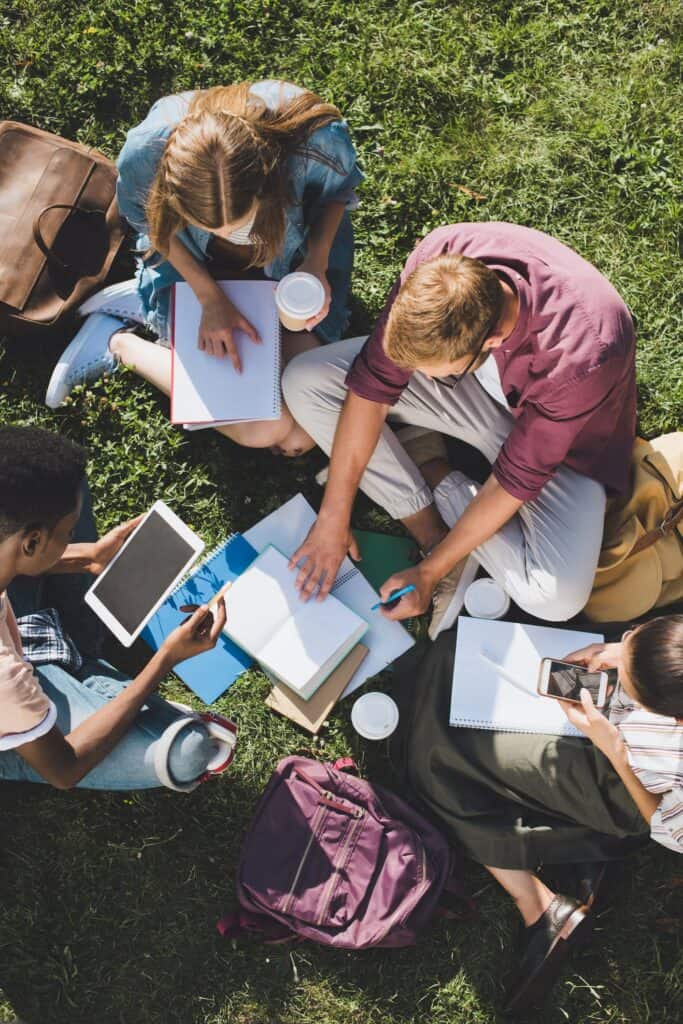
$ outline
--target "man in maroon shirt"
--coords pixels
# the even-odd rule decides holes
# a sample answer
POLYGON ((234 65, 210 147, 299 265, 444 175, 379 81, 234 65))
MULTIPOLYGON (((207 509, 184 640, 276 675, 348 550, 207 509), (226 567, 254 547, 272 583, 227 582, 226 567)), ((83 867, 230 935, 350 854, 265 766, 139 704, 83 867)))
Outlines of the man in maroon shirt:
POLYGON ((608 281, 579 255, 545 233, 506 223, 477 223, 446 226, 430 233, 412 253, 369 340, 351 339, 299 356, 283 375, 286 400, 296 419, 331 457, 329 478, 319 516, 291 565, 302 563, 297 580, 305 596, 327 594, 346 551, 354 553, 350 527, 352 504, 359 486, 413 534, 426 556, 417 567, 389 578, 381 591, 382 597, 409 583, 416 588, 385 615, 400 620, 426 611, 433 596, 439 617, 437 597, 450 587, 471 552, 521 607, 544 618, 563 621, 581 610, 590 593, 601 543, 606 495, 626 490, 636 417, 633 324, 626 305, 608 281), (401 446, 387 422, 412 424, 455 436, 477 447, 492 464, 492 474, 482 487, 437 459, 418 469, 401 446))

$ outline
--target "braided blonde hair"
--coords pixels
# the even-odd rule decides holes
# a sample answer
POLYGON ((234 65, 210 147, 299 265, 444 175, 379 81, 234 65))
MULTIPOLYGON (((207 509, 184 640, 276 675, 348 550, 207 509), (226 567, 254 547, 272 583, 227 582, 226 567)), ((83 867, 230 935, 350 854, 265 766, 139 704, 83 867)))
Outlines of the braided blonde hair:
POLYGON ((187 115, 177 124, 167 140, 146 204, 151 249, 167 257, 172 237, 188 225, 195 225, 212 231, 245 219, 257 202, 258 210, 252 233, 254 249, 252 265, 261 266, 273 259, 281 248, 285 227, 285 209, 289 196, 286 159, 314 130, 341 118, 339 110, 310 91, 304 92, 272 111, 257 97, 250 95, 250 82, 225 87, 218 87, 198 92, 192 100, 187 115))

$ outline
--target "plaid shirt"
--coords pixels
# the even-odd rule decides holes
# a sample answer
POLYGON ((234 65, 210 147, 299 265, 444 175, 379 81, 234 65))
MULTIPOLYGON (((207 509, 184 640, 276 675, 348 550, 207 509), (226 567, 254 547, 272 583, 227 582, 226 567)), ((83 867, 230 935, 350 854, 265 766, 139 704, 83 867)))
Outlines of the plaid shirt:
POLYGON ((83 660, 73 641, 64 630, 57 609, 48 608, 18 618, 17 623, 20 634, 25 658, 33 665, 52 664, 60 665, 74 673, 82 668, 83 660))

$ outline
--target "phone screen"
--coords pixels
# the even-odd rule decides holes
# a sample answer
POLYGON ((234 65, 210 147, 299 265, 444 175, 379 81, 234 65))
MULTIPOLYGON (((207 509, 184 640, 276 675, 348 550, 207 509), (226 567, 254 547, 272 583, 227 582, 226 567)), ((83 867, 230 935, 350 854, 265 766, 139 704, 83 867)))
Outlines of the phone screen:
POLYGON ((547 690, 548 695, 576 701, 580 701, 580 690, 586 687, 592 698, 593 702, 597 704, 599 695, 601 672, 590 673, 578 666, 571 666, 566 663, 551 661, 547 690))

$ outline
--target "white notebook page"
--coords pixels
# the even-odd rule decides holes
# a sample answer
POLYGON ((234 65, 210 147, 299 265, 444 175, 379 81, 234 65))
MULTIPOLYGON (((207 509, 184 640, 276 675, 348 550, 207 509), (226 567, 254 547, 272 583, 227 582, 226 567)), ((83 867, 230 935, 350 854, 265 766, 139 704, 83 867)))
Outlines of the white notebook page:
MULTIPOLYGON (((384 669, 413 645, 415 641, 401 623, 386 619, 377 612, 372 612, 371 607, 380 597, 348 557, 343 562, 335 583, 334 594, 346 605, 368 622, 368 628, 362 640, 368 648, 368 654, 346 687, 343 696, 348 696, 369 679, 384 669)), ((316 517, 315 511, 303 495, 298 493, 283 505, 245 532, 243 536, 256 550, 262 551, 270 542, 290 558, 304 540, 316 517)))
POLYGON ((562 660, 568 653, 593 643, 604 642, 601 634, 472 618, 461 616, 459 620, 454 664, 450 716, 450 724, 503 731, 541 733, 560 735, 582 735, 568 721, 559 702, 536 693, 541 660, 547 657, 562 660), (496 671, 497 664, 509 678, 496 671))
POLYGON ((191 288, 184 282, 175 284, 173 324, 173 366, 171 408, 172 423, 194 424, 214 421, 229 422, 278 419, 281 409, 280 386, 280 328, 274 297, 276 283, 269 281, 231 281, 219 283, 221 288, 259 334, 262 343, 256 344, 243 332, 235 332, 235 338, 243 370, 238 375, 227 356, 220 358, 201 351, 196 343, 201 315, 201 306, 191 288))
POLYGON ((303 684, 332 658, 336 663, 355 637, 366 630, 361 618, 334 597, 322 602, 303 602, 295 585, 296 574, 289 570, 287 558, 270 545, 235 582, 226 595, 227 624, 224 631, 240 645, 283 679, 303 684))

